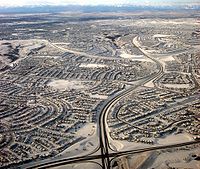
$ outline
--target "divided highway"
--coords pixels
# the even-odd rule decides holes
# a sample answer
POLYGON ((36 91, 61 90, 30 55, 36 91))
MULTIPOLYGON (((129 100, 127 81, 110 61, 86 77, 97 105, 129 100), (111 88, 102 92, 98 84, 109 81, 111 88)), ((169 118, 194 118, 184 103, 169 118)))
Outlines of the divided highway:
POLYGON ((98 152, 100 149, 100 154, 94 155, 93 156, 91 152, 88 156, 82 156, 70 158, 51 161, 50 162, 37 165, 31 167, 31 168, 35 168, 44 169, 57 166, 69 164, 81 162, 93 161, 99 159, 103 160, 102 161, 102 165, 101 163, 103 169, 110 169, 111 167, 111 161, 117 157, 133 154, 141 153, 146 151, 150 151, 163 149, 177 147, 195 144, 199 143, 199 141, 194 141, 176 144, 152 147, 133 150, 117 152, 111 152, 110 143, 109 137, 107 129, 108 129, 107 124, 107 116, 110 110, 119 100, 124 98, 131 94, 135 89, 147 83, 160 77, 163 73, 163 67, 161 63, 157 60, 148 55, 139 45, 137 41, 139 37, 135 37, 133 40, 133 45, 134 45, 147 57, 157 64, 157 66, 158 72, 138 82, 133 86, 111 98, 104 106, 101 111, 100 116, 98 122, 98 126, 99 132, 98 130, 99 138, 99 147, 93 151, 93 153, 98 152))
POLYGON ((107 130, 106 121, 107 116, 110 109, 121 99, 129 95, 133 91, 137 88, 156 78, 160 77, 163 73, 163 67, 161 63, 157 60, 156 59, 149 56, 140 48, 136 40, 139 38, 137 37, 135 37, 133 41, 133 45, 134 45, 147 57, 157 64, 157 67, 159 71, 151 76, 137 83, 137 84, 130 88, 119 94, 107 103, 102 110, 100 117, 99 124, 99 136, 102 160, 102 164, 104 169, 108 169, 110 168, 109 149, 109 143, 107 130))

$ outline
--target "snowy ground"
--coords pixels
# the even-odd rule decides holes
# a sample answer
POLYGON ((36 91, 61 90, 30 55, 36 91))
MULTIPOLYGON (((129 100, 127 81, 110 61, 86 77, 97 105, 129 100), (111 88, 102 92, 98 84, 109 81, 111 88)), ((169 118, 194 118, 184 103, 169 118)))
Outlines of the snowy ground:
POLYGON ((134 61, 144 61, 153 62, 151 60, 147 58, 143 55, 134 55, 128 54, 124 52, 122 53, 121 53, 120 57, 127 59, 130 59, 134 61))
POLYGON ((107 65, 101 64, 90 64, 82 63, 82 65, 81 63, 79 67, 88 68, 100 68, 107 67, 107 65))
POLYGON ((163 84, 165 87, 170 88, 174 88, 185 89, 190 88, 190 84, 163 84))
POLYGON ((156 34, 152 36, 155 38, 164 38, 173 36, 175 35, 168 35, 160 34, 156 34))
POLYGON ((67 80, 52 80, 48 85, 55 89, 62 90, 60 91, 75 89, 85 89, 88 87, 84 85, 81 81, 67 80))
POLYGON ((89 163, 79 163, 66 165, 55 167, 49 168, 52 169, 102 169, 102 167, 101 166, 97 164, 92 162, 87 162, 89 163))
POLYGON ((195 169, 200 168, 200 164, 198 160, 195 160, 196 157, 199 157, 200 153, 199 148, 196 144, 197 147, 196 148, 194 144, 193 146, 184 147, 176 148, 172 148, 163 150, 146 152, 138 154, 131 156, 129 156, 126 158, 128 162, 129 168, 146 168, 165 169, 173 168, 180 169, 195 169))
POLYGON ((154 145, 148 144, 139 143, 135 142, 131 142, 118 140, 112 140, 109 136, 111 146, 113 150, 118 151, 126 151, 132 149, 138 149, 147 147, 156 146, 167 145, 181 143, 191 141, 193 140, 193 137, 190 135, 186 133, 182 133, 180 134, 175 134, 167 136, 163 138, 158 138, 156 143, 154 145))

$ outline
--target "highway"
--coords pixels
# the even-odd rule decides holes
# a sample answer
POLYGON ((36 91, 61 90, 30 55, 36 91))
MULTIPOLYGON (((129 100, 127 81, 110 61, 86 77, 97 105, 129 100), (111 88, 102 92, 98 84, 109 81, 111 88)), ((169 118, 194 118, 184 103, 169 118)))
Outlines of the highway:
MULTIPOLYGON (((188 142, 182 143, 167 145, 161 146, 157 146, 146 148, 131 150, 128 151, 116 152, 108 154, 109 158, 111 159, 109 163, 114 159, 121 156, 132 155, 141 153, 150 151, 163 150, 161 149, 173 148, 198 144, 200 143, 200 141, 192 141, 188 142)), ((82 162, 86 162, 90 161, 105 158, 101 155, 91 155, 89 156, 76 157, 65 159, 64 159, 53 161, 39 165, 36 165, 31 167, 27 167, 27 169, 37 168, 38 169, 43 169, 55 167, 70 164, 82 162)), ((111 167, 109 166, 108 166, 109 168, 111 167)), ((103 166, 102 167, 103 169, 103 166)))
MULTIPOLYGON (((137 88, 147 83, 152 80, 154 80, 154 81, 162 76, 163 72, 163 65, 156 59, 148 55, 148 53, 141 48, 138 42, 138 36, 134 38, 132 42, 144 55, 145 56, 150 59, 157 64, 157 67, 159 71, 151 76, 141 81, 137 84, 123 92, 118 95, 108 102, 102 110, 99 122, 99 135, 101 152, 103 168, 105 169, 109 169, 111 168, 110 163, 110 157, 111 157, 113 153, 109 153, 109 149, 111 149, 109 145, 111 145, 109 143, 106 123, 106 119, 109 112, 112 107, 121 99, 125 97, 126 97, 137 88)), ((132 150, 124 152, 119 152, 115 153, 117 154, 116 156, 128 155, 130 153, 142 152, 146 151, 155 150, 156 148, 156 147, 150 148, 138 150, 132 150)), ((177 145, 170 145, 168 146, 163 146, 162 148, 168 148, 175 146, 177 145)), ((180 146, 185 144, 187 143, 183 143, 178 145, 180 145, 180 146)), ((157 148, 160 148, 161 148, 161 147, 158 147, 157 148)))
POLYGON ((106 119, 110 109, 111 108, 121 99, 129 95, 137 88, 147 83, 152 80, 160 77, 163 73, 163 67, 161 63, 157 60, 156 59, 149 56, 141 49, 136 40, 139 38, 137 37, 136 36, 133 40, 133 45, 135 45, 144 55, 145 56, 150 59, 157 64, 158 69, 159 71, 151 76, 141 81, 137 84, 121 93, 117 95, 104 106, 100 115, 99 126, 99 140, 101 151, 102 160, 102 164, 104 169, 109 169, 110 167, 110 161, 109 156, 110 158, 109 151, 109 143, 106 123, 107 125, 106 119))
MULTIPOLYGON (((33 166, 30 167, 33 168, 37 168, 41 169, 53 167, 63 165, 69 164, 86 161, 90 161, 100 159, 102 163, 102 165, 101 163, 103 169, 110 169, 111 167, 111 161, 117 157, 145 152, 148 151, 153 151, 168 148, 178 147, 200 143, 198 139, 198 141, 192 141, 183 143, 168 145, 160 146, 156 146, 147 148, 137 149, 126 151, 116 152, 110 147, 109 138, 109 134, 107 130, 108 129, 107 124, 107 116, 111 108, 120 100, 128 96, 136 89, 141 86, 142 86, 151 81, 154 80, 154 81, 162 76, 163 72, 163 67, 161 63, 157 60, 148 55, 148 53, 143 50, 140 46, 138 42, 138 37, 135 37, 132 42, 144 55, 145 56, 150 59, 155 63, 156 63, 158 71, 154 74, 146 78, 141 80, 131 87, 116 95, 104 104, 104 106, 101 110, 98 122, 99 147, 98 147, 91 153, 86 156, 82 156, 64 159, 56 160, 52 160, 52 161, 33 166), (94 155, 95 152, 97 155, 94 155), (98 155, 97 153, 98 151, 99 153, 98 155)), ((76 53, 81 55, 84 53, 76 53)), ((59 48, 63 50, 60 46, 59 48)), ((55 45, 54 43, 54 46, 59 47, 55 45)))

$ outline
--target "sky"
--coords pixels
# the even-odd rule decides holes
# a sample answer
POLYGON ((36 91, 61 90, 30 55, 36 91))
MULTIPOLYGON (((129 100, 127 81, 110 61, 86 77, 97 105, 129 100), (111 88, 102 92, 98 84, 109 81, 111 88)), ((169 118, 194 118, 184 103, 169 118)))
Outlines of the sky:
POLYGON ((76 5, 138 5, 157 6, 178 5, 200 5, 200 0, 0 0, 0 6, 3 7, 9 7, 24 6, 28 6, 47 5, 67 5, 71 4, 76 5))

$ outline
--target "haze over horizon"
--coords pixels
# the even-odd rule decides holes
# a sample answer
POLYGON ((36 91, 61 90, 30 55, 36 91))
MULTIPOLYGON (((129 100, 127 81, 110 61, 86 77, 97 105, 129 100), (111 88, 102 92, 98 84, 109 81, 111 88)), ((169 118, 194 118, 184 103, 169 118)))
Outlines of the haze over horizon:
POLYGON ((200 5, 200 1, 198 0, 108 0, 100 0, 102 1, 96 0, 53 0, 33 0, 35 1, 29 0, 14 0, 16 1, 10 0, 0 0, 0 7, 12 7, 35 6, 48 5, 55 6, 74 5, 109 5, 118 6, 125 5, 152 6, 170 6, 174 5, 178 6, 185 5, 191 6, 189 5, 200 5))

